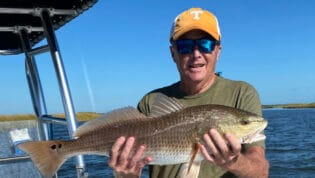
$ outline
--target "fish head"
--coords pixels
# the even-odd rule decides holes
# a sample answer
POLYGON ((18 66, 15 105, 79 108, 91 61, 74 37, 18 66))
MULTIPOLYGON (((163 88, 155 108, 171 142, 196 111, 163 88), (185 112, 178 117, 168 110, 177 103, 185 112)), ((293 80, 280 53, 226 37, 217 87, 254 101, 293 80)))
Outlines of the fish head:
POLYGON ((250 143, 258 141, 263 140, 266 138, 263 132, 264 130, 267 126, 267 120, 266 120, 262 117, 248 112, 238 111, 237 112, 229 113, 225 113, 225 115, 216 120, 216 127, 217 129, 222 135, 226 133, 230 133, 240 140, 241 143, 250 143))
POLYGON ((250 143, 258 141, 263 140, 266 138, 263 132, 264 130, 267 126, 267 121, 261 117, 259 116, 246 116, 248 117, 241 118, 234 128, 231 129, 230 133, 234 134, 240 141, 242 143, 250 143))

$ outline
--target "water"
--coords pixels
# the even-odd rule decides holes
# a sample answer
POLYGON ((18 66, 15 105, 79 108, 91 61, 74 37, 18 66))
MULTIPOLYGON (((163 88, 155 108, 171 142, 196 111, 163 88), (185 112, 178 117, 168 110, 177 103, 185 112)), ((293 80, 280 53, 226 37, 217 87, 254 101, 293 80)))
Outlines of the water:
POLYGON ((279 109, 275 110, 263 110, 264 117, 270 122, 266 131, 267 139, 266 143, 267 147, 267 157, 271 165, 270 172, 270 177, 299 177, 308 178, 315 177, 315 109, 279 109))
MULTIPOLYGON (((270 178, 314 178, 315 176, 315 109, 269 109, 267 110, 263 110, 264 117, 268 120, 269 124, 265 132, 267 138, 266 142, 267 150, 267 158, 270 163, 270 178)), ((107 161, 106 157, 100 156, 85 156, 86 166, 86 170, 90 177, 113 177, 111 169, 107 165, 107 161)), ((60 178, 68 178, 76 177, 76 172, 73 158, 63 165, 58 174, 60 178)), ((55 139, 67 139, 63 136, 68 134, 64 126, 55 126, 55 130, 58 135, 55 135, 55 139)), ((148 177, 146 172, 144 172, 142 177, 148 177)))

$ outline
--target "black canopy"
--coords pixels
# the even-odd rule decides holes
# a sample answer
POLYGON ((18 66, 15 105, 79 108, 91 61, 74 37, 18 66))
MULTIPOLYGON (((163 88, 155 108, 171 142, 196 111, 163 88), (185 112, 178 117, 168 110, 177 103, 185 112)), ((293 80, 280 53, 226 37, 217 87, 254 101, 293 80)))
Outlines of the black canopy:
POLYGON ((98 0, 1 0, 0 3, 0 54, 17 54, 22 52, 20 38, 17 32, 21 29, 25 29, 29 35, 30 42, 33 47, 37 43, 44 38, 44 35, 40 13, 43 9, 48 11, 50 15, 54 30, 56 30, 94 5, 98 0))

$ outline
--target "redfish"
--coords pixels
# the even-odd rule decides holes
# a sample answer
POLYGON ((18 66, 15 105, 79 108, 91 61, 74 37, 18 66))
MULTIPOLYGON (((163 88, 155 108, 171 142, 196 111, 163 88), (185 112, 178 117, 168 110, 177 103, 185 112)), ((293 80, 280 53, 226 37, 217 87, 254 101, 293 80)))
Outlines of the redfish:
MULTIPOLYGON (((44 177, 52 177, 65 161, 71 157, 77 155, 86 154, 103 155, 108 156, 111 148, 117 138, 123 136, 127 137, 132 136, 136 137, 135 149, 142 145, 146 145, 146 149, 143 156, 150 156, 154 159, 150 164, 157 165, 161 165, 185 163, 191 165, 192 162, 199 163, 204 159, 199 150, 198 145, 203 143, 202 136, 211 128, 215 128, 222 134, 228 132, 235 135, 239 139, 242 144, 249 143, 265 139, 265 136, 261 132, 267 127, 267 121, 263 118, 257 115, 244 111, 230 107, 219 105, 203 105, 183 108, 176 100, 165 97, 160 97, 161 98, 151 109, 151 115, 147 116, 141 113, 135 108, 129 107, 116 110, 103 115, 100 118, 87 122, 77 129, 74 135, 76 139, 70 140, 34 141, 22 143, 18 147, 30 155, 32 160, 44 177)), ((197 177, 199 171, 193 174, 197 177)))

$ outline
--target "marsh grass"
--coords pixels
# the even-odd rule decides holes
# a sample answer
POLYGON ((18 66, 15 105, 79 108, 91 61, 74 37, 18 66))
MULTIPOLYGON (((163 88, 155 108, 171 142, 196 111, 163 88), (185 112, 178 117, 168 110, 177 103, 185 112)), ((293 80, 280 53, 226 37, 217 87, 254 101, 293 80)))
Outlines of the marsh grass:
MULTIPOLYGON (((15 114, 13 115, 0 115, 0 122, 3 121, 11 121, 28 120, 34 120, 38 118, 33 114, 15 114)), ((78 112, 76 115, 78 121, 86 121, 94 119, 100 116, 101 114, 93 112, 78 112)), ((63 118, 65 118, 65 115, 63 114, 53 114, 54 117, 63 118)))
POLYGON ((263 105, 263 108, 285 108, 289 109, 293 108, 291 109, 296 108, 315 108, 315 103, 300 104, 296 103, 298 104, 283 104, 267 105, 263 105))

